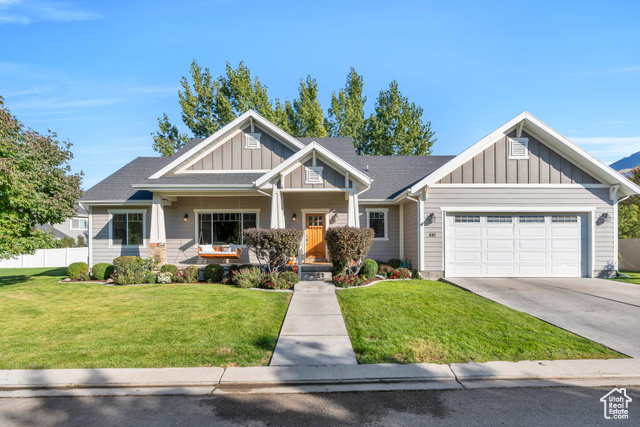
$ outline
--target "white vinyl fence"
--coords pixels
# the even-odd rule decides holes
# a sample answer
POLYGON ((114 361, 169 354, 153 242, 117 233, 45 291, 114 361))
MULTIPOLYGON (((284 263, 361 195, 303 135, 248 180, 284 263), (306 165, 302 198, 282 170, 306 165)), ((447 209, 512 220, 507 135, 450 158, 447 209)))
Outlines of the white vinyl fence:
POLYGON ((619 265, 619 270, 636 271, 640 271, 640 239, 619 239, 619 251, 621 258, 619 265))
POLYGON ((33 255, 23 255, 10 259, 4 259, 0 260, 0 268, 29 268, 52 267, 65 267, 74 262, 88 262, 88 247, 82 247, 80 248, 44 249, 37 250, 33 255))

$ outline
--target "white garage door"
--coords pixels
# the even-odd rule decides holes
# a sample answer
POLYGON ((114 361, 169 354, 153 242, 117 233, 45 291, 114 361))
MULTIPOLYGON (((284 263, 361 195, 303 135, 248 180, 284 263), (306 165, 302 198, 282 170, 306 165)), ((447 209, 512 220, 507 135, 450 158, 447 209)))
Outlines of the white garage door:
POLYGON ((454 277, 587 277, 588 241, 587 223, 585 215, 573 214, 498 214, 466 213, 462 214, 448 213, 445 219, 445 276, 454 277))

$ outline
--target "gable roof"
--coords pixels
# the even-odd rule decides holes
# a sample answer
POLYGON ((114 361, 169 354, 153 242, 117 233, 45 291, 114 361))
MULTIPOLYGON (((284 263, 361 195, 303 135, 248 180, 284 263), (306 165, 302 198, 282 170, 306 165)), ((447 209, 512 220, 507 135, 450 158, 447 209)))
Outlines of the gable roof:
POLYGON ((214 142, 223 138, 233 132, 243 127, 248 123, 254 121, 260 125, 264 130, 273 134, 292 147, 298 149, 304 148, 304 144, 267 120, 256 112, 252 110, 248 110, 210 136, 198 142, 189 141, 191 145, 187 148, 186 146, 172 157, 172 161, 149 177, 149 179, 158 179, 186 162, 192 157, 202 151, 212 147, 214 142))
POLYGON ((566 157, 604 183, 611 185, 620 185, 622 192, 627 195, 640 194, 640 187, 622 176, 589 153, 538 119, 530 113, 525 111, 506 123, 430 174, 411 187, 411 193, 416 193, 426 186, 435 184, 441 179, 468 161, 518 126, 522 126, 529 133, 539 139, 548 143, 561 154, 566 157))

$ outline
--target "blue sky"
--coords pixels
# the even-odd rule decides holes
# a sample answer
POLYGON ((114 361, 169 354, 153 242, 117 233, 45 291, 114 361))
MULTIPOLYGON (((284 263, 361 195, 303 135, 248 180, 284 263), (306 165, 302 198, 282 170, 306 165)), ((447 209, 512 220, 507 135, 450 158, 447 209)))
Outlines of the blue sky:
POLYGON ((332 91, 341 88, 351 65, 364 77, 368 110, 372 109, 379 90, 386 88, 391 80, 398 80, 401 92, 422 107, 437 136, 433 154, 457 154, 525 109, 608 163, 640 150, 640 4, 636 1, 446 1, 438 2, 326 1, 322 2, 148 1, 58 1, 0 0, 0 91, 7 107, 27 125, 41 132, 51 129, 73 144, 75 171, 84 170, 86 189, 137 156, 153 156, 151 132, 157 130, 156 118, 166 111, 174 123, 180 123, 177 93, 181 76, 187 75, 192 58, 219 76, 228 60, 234 67, 242 59, 269 89, 271 97, 295 99, 300 78, 311 75, 318 81, 322 106, 327 109, 332 91))

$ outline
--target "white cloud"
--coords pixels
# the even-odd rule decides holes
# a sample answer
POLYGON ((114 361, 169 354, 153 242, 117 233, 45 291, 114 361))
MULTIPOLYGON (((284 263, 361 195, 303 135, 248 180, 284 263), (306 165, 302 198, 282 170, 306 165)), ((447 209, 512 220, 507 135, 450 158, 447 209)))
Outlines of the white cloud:
POLYGON ((608 164, 612 163, 622 158, 640 151, 640 136, 635 137, 589 137, 579 138, 581 137, 569 138, 574 142, 579 145, 604 162, 608 164))
POLYGON ((35 1, 7 0, 0 0, 0 25, 5 24, 20 24, 25 25, 43 21, 72 22, 79 22, 98 19, 102 17, 99 14, 78 8, 73 3, 66 1, 51 1, 47 0, 35 1))

